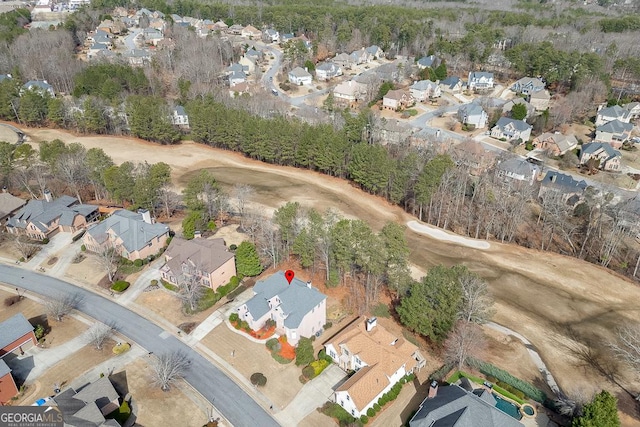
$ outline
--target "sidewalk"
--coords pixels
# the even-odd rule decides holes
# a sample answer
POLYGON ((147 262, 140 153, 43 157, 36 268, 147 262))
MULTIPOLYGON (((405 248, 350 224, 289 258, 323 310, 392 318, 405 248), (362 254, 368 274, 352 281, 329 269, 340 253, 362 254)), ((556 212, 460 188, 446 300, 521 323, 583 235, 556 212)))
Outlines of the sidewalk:
POLYGON ((150 264, 145 269, 134 283, 121 295, 117 298, 117 302, 123 306, 127 306, 131 303, 136 300, 138 296, 144 292, 144 289, 148 287, 153 279, 160 281, 160 274, 159 270, 164 263, 164 257, 160 257, 150 264))

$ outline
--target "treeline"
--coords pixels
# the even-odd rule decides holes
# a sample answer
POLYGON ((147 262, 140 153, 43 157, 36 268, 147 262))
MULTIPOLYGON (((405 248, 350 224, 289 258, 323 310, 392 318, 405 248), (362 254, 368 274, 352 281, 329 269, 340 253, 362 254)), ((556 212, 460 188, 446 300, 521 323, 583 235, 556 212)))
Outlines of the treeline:
POLYGON ((614 18, 609 18, 603 19, 599 21, 600 30, 606 33, 618 33, 630 31, 635 31, 640 30, 640 16, 636 15, 625 15, 625 16, 614 18))
POLYGON ((29 31, 23 27, 31 21, 31 15, 29 9, 19 8, 11 11, 0 14, 0 41, 9 42, 13 41, 19 35, 29 31))

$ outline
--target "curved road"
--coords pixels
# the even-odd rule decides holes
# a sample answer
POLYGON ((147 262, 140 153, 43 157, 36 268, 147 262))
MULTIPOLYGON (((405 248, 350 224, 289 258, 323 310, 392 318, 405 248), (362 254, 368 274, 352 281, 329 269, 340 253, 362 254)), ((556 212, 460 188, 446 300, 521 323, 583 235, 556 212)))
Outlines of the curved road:
POLYGON ((171 351, 178 351, 186 354, 190 361, 190 368, 183 378, 197 390, 223 414, 235 426, 279 426, 279 424, 236 384, 216 367, 189 346, 148 320, 124 307, 106 298, 61 280, 42 275, 16 267, 0 265, 0 277, 3 282, 46 297, 54 297, 58 295, 76 295, 82 299, 77 307, 78 310, 104 323, 112 323, 118 331, 148 351, 158 354, 171 351))

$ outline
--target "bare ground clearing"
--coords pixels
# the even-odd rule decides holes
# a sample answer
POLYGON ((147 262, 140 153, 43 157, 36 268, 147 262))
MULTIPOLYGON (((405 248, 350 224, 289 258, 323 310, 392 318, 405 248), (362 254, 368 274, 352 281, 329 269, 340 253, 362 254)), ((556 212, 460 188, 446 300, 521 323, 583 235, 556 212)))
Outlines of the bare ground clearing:
POLYGON ((193 315, 188 315, 183 312, 182 307, 182 302, 171 292, 162 288, 142 293, 135 301, 135 303, 145 307, 166 319, 176 326, 186 322, 194 322, 198 324, 215 311, 218 305, 193 315))
MULTIPOLYGON (((563 389, 569 391, 589 385, 605 386, 620 395, 620 389, 604 381, 591 366, 582 366, 572 349, 581 348, 579 342, 590 344, 602 343, 612 339, 616 326, 631 322, 640 322, 640 309, 636 302, 640 296, 640 289, 636 284, 595 265, 560 255, 492 242, 491 249, 483 250, 462 247, 406 232, 411 252, 411 261, 423 270, 440 263, 448 265, 462 263, 488 280, 497 302, 495 321, 521 333, 535 345, 563 389)), ((304 205, 324 208, 335 207, 349 216, 362 218, 377 230, 388 220, 404 223, 415 218, 380 198, 366 194, 345 181, 305 170, 270 165, 248 159, 238 154, 187 142, 177 146, 160 146, 130 138, 76 136, 63 131, 42 129, 26 129, 34 141, 59 138, 67 142, 79 142, 88 147, 101 147, 118 162, 134 159, 169 163, 174 169, 173 175, 179 187, 184 181, 183 174, 210 167, 223 184, 244 183, 254 185, 260 191, 255 201, 274 208, 290 200, 302 201, 304 205)), ((623 384, 636 392, 640 385, 627 376, 623 384)))

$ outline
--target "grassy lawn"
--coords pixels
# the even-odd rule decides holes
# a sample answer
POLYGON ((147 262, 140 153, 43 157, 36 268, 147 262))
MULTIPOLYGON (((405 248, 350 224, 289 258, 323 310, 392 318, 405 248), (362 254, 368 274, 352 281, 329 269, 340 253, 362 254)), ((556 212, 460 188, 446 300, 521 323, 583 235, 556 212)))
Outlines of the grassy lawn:
POLYGON ((145 266, 139 266, 139 267, 133 264, 127 264, 125 265, 123 264, 118 267, 118 272, 126 276, 140 272, 144 267, 145 266))

